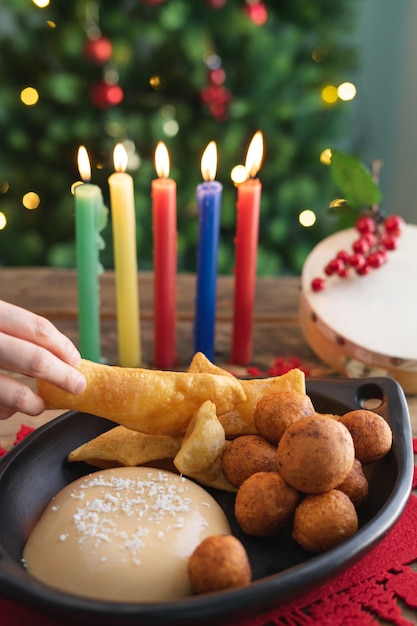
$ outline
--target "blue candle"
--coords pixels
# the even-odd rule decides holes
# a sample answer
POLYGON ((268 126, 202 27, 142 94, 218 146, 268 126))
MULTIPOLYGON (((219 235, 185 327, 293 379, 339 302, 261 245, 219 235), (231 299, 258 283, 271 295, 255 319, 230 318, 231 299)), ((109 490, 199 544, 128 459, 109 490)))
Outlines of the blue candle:
POLYGON ((222 185, 214 180, 217 167, 217 150, 215 142, 210 142, 205 151, 202 158, 201 169, 204 182, 197 187, 197 204, 199 216, 199 240, 198 247, 196 301, 194 339, 194 351, 203 353, 210 360, 214 360, 215 328, 217 289, 218 248, 220 224, 222 185))

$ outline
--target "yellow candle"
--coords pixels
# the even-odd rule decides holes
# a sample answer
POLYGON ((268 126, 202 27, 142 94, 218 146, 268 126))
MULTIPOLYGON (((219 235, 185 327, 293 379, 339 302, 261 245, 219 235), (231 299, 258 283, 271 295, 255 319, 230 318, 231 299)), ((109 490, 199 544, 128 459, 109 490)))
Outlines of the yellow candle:
POLYGON ((116 277, 117 314, 118 336, 119 365, 123 367, 140 367, 141 361, 140 325, 136 239, 136 231, 133 178, 125 172, 127 164, 127 155, 123 146, 119 143, 114 149, 114 166, 116 171, 109 178, 110 197, 113 233, 114 257, 116 277))

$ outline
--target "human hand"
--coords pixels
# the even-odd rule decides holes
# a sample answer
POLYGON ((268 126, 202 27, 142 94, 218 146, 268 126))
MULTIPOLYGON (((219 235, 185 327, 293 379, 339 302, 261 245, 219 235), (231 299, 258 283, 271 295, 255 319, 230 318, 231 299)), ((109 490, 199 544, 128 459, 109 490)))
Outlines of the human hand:
POLYGON ((6 419, 17 411, 32 415, 39 415, 45 408, 44 400, 26 385, 10 377, 6 372, 13 372, 44 380, 74 394, 80 393, 85 389, 86 381, 83 375, 76 369, 81 359, 79 352, 70 340, 64 335, 48 320, 24 309, 0 300, 0 371, 0 419, 6 419))

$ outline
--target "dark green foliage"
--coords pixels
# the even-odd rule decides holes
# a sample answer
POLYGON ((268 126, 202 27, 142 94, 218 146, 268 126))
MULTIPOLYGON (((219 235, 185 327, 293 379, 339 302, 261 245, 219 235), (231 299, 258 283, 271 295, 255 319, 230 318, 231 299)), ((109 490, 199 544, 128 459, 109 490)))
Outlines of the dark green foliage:
MULTIPOLYGON (((219 158, 217 179, 224 185, 219 272, 233 272, 236 192, 229 177, 233 166, 244 161, 249 142, 256 129, 264 131, 265 157, 259 176, 263 184, 258 271, 262 274, 297 273, 313 245, 338 225, 327 208, 336 191, 328 169, 319 161, 320 153, 329 146, 348 150, 350 103, 324 104, 320 96, 323 86, 348 80, 357 61, 346 36, 354 26, 357 2, 350 0, 266 0, 269 18, 263 26, 256 26, 244 12, 244 0, 227 0, 223 8, 213 9, 207 0, 168 0, 154 7, 139 0, 103 0, 97 4, 101 31, 113 44, 113 57, 105 68, 86 59, 83 49, 87 36, 84 23, 93 3, 53 0, 47 9, 38 9, 28 0, 4 0, 0 7, 0 192, 6 180, 9 191, 0 194, 0 209, 7 217, 8 225, 0 234, 0 263, 4 265, 74 265, 74 210, 70 187, 77 178, 76 155, 79 144, 87 146, 93 164, 93 182, 101 186, 108 203, 107 178, 112 171, 112 151, 117 141, 132 140, 141 164, 132 174, 135 181, 139 268, 152 268, 152 233, 150 184, 155 175, 153 161, 156 142, 164 140, 171 154, 171 175, 178 183, 179 271, 195 271, 198 227, 194 189, 201 180, 200 157, 209 140, 217 141, 219 158), (207 83, 207 68, 203 59, 210 49, 220 56, 226 75, 225 86, 233 96, 225 121, 215 120, 200 97, 200 91, 207 83), (125 97, 118 107, 100 109, 91 102, 90 89, 108 67, 116 68, 125 97), (41 96, 38 104, 30 107, 20 103, 20 90, 27 86, 35 86, 41 96), (298 215, 305 207, 317 212, 317 223, 310 230, 299 226, 298 215), (28 211, 20 203, 25 192, 36 191, 42 200, 38 210, 28 211), (163 126, 170 115, 178 123, 179 131, 174 137, 165 136, 163 126), (151 76, 159 76, 162 87, 156 91, 150 84, 151 76), (322 61, 312 60, 314 49, 322 61), (55 22, 56 28, 48 27, 47 20, 55 22)), ((101 259, 108 269, 113 263, 110 222, 103 234, 107 244, 101 259)))

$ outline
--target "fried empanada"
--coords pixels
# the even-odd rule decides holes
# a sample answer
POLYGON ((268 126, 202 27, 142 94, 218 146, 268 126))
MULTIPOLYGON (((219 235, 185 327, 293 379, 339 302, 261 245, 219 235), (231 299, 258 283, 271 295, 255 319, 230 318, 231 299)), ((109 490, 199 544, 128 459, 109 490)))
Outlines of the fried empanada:
POLYGON ((72 409, 106 418, 130 429, 150 434, 161 434, 175 436, 184 434, 192 417, 207 399, 214 403, 219 414, 232 410, 235 405, 247 399, 240 381, 233 377, 204 373, 196 373, 163 371, 139 368, 125 368, 94 363, 83 359, 79 368, 87 380, 87 387, 81 394, 75 395, 64 391, 55 386, 40 380, 37 381, 37 392, 45 401, 47 408, 72 409))
POLYGON ((163 435, 150 435, 128 429, 123 426, 116 426, 85 443, 69 453, 68 462, 84 462, 103 469, 118 466, 136 466, 162 459, 172 459, 181 447, 182 436, 174 437, 163 435))

